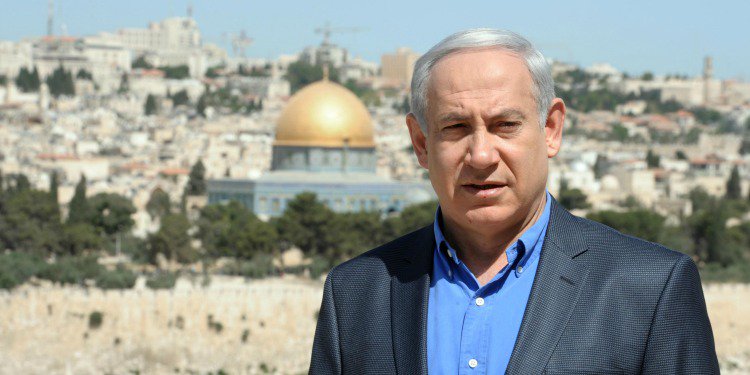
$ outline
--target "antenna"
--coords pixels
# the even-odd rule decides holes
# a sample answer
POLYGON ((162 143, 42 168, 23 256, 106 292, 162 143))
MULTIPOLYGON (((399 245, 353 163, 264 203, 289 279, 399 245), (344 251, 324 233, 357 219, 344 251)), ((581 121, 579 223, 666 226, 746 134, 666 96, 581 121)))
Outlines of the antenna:
POLYGON ((48 5, 47 26, 47 35, 52 36, 53 34, 53 22, 54 8, 54 4, 53 0, 48 0, 48 5))
POLYGON ((233 50, 233 53, 235 57, 239 56, 245 58, 245 52, 246 48, 252 44, 253 39, 247 36, 245 30, 242 30, 239 35, 232 35, 231 38, 233 50))

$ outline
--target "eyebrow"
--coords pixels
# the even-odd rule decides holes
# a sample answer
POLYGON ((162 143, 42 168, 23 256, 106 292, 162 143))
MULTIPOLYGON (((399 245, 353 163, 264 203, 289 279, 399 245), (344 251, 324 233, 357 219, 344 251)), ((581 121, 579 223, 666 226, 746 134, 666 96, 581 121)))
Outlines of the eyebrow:
MULTIPOLYGON (((490 115, 489 118, 493 119, 502 118, 507 118, 521 120, 527 119, 523 112, 517 109, 513 108, 507 108, 509 109, 504 109, 496 113, 490 115)), ((443 123, 450 122, 459 122, 466 121, 469 117, 464 114, 456 112, 451 112, 444 115, 439 118, 439 122, 443 123)))

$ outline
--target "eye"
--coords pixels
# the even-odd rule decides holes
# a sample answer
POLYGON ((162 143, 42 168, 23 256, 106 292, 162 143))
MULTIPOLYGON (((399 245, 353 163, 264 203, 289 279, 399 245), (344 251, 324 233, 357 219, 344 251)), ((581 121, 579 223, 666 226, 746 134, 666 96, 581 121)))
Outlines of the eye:
POLYGON ((452 129, 457 129, 461 128, 465 126, 466 125, 462 123, 459 123, 455 124, 449 125, 443 128, 443 129, 447 130, 452 129))
POLYGON ((502 121, 495 124, 495 128, 500 131, 514 131, 518 129, 521 125, 521 122, 517 121, 502 121))
POLYGON ((504 122, 500 122, 498 125, 498 126, 503 127, 512 127, 519 126, 520 124, 520 122, 508 121, 504 122))

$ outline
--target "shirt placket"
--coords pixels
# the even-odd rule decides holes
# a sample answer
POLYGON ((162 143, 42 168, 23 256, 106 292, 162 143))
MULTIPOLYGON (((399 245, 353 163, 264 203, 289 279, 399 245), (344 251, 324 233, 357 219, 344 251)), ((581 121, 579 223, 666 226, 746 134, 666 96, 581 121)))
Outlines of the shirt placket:
POLYGON ((481 289, 473 295, 468 304, 464 319, 462 332, 460 353, 459 374, 473 375, 474 374, 486 374, 487 368, 487 360, 489 340, 488 331, 488 318, 491 312, 491 307, 481 293, 485 289, 481 289))

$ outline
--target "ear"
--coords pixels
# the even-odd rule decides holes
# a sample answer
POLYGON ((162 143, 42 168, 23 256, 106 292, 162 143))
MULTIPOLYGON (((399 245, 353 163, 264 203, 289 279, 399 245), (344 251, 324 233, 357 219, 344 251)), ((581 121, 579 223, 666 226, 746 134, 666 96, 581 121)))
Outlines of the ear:
POLYGON ((409 113, 406 118, 406 122, 408 127, 414 152, 417 158, 419 163, 423 168, 428 169, 428 161, 427 154, 426 137, 422 130, 418 121, 413 113, 409 113))
POLYGON ((566 108, 564 102, 559 98, 554 98, 549 110, 545 125, 545 142, 546 142, 548 158, 551 158, 557 155, 561 147, 562 133, 565 117, 566 108))

